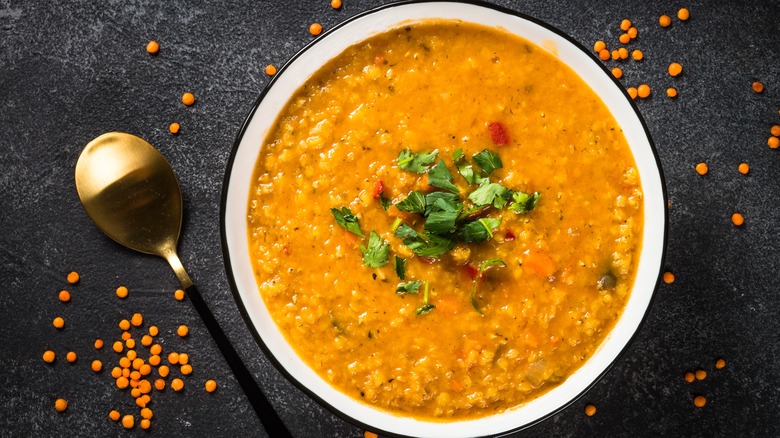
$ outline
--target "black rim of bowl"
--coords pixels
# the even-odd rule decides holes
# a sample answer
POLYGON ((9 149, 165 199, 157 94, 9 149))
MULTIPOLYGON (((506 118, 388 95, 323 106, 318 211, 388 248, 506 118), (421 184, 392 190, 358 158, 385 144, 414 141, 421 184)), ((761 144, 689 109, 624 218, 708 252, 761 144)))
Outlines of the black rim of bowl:
MULTIPOLYGON (((478 0, 404 0, 386 4, 357 14, 346 19, 306 45, 287 61, 271 79, 261 92, 243 123, 233 145, 227 162, 220 204, 220 229, 221 243, 226 275, 236 304, 244 321, 258 345, 267 357, 280 373, 308 396, 340 418, 358 427, 390 437, 402 437, 405 436, 378 429, 346 414, 336 407, 326 402, 315 393, 293 377, 272 353, 263 340, 253 323, 245 307, 235 282, 227 240, 225 222, 226 205, 230 179, 236 154, 249 124, 266 95, 286 69, 302 55, 316 45, 324 37, 358 19, 385 10, 404 5, 432 3, 458 3, 479 6, 526 20, 540 26, 564 39, 585 53, 602 69, 628 100, 645 133, 655 160, 659 174, 664 204, 668 201, 666 184, 658 152, 650 134, 646 123, 634 101, 630 98, 625 89, 601 62, 584 46, 562 31, 540 20, 508 8, 478 0)), ((662 244, 660 266, 649 302, 635 331, 615 358, 585 389, 565 403, 544 416, 510 430, 489 436, 496 437, 505 436, 536 425, 567 408, 577 401, 593 387, 623 356, 634 341, 645 322, 656 296, 666 258, 668 230, 669 226, 668 209, 664 206, 664 234, 662 244)))

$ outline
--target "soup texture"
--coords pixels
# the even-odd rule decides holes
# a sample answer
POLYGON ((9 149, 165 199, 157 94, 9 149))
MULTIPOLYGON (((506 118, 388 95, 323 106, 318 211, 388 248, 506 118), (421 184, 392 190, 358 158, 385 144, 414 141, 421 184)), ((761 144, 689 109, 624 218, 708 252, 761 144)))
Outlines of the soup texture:
POLYGON ((643 202, 639 174, 621 129, 598 96, 575 73, 547 50, 500 30, 452 21, 427 21, 384 32, 351 47, 324 66, 293 95, 265 140, 257 161, 248 208, 248 236, 258 287, 275 321, 300 356, 329 383, 352 397, 393 413, 431 420, 481 417, 522 405, 563 381, 592 355, 620 316, 632 288, 641 243, 643 202))

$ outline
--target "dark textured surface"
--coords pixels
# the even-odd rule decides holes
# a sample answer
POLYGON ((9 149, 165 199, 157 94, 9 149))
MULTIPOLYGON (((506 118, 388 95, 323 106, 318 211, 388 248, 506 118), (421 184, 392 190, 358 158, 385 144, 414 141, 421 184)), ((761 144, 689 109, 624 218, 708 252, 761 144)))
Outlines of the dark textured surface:
MULTIPOLYGON (((176 279, 164 261, 127 251, 102 235, 83 212, 74 189, 73 168, 82 147, 100 133, 117 130, 138 134, 159 148, 179 174, 186 210, 179 254, 218 319, 294 434, 303 437, 359 437, 363 433, 312 402, 277 372, 255 344, 233 301, 222 265, 218 221, 221 184, 227 158, 237 131, 267 79, 262 70, 267 63, 282 64, 311 39, 306 27, 314 20, 328 28, 348 17, 384 2, 345 0, 341 11, 333 11, 326 0, 293 2, 99 1, 30 2, 0 0, 0 278, 0 436, 110 436, 127 434, 106 416, 111 408, 135 413, 130 395, 115 388, 107 370, 95 376, 88 364, 99 357, 109 369, 116 357, 108 345, 121 334, 116 322, 138 311, 160 328, 164 349, 189 351, 195 370, 182 394, 168 390, 154 397, 154 436, 266 436, 190 304, 173 300, 176 279), (183 91, 192 91, 199 100, 190 109, 178 103, 183 91), (80 284, 68 288, 64 277, 73 268, 83 274, 80 284), (161 42, 160 54, 152 58, 143 49, 150 38, 161 42), (52 366, 40 360, 44 349, 54 349, 60 357, 52 366), (65 414, 56 414, 52 402, 59 396, 70 401, 65 414), (202 389, 206 378, 215 378, 221 387, 212 395, 202 389), (112 291, 122 283, 130 288, 130 297, 120 301, 112 291), (188 324, 192 333, 184 340, 174 335, 177 324, 188 324), (68 305, 58 301, 55 294, 66 287, 74 297, 68 305), (171 136, 166 128, 174 119, 183 125, 180 136, 171 136), (50 323, 58 314, 66 319, 66 329, 57 332, 50 323), (80 354, 75 365, 63 360, 69 349, 80 354), (102 352, 91 348, 96 337, 108 341, 102 352)), ((661 286, 646 321, 632 345, 598 384, 571 406, 527 431, 523 436, 779 436, 780 338, 780 256, 780 206, 780 155, 766 146, 770 125, 780 123, 780 2, 686 2, 693 18, 664 30, 656 24, 659 14, 675 15, 681 3, 628 0, 597 2, 550 0, 542 2, 498 2, 557 26, 589 48, 598 38, 615 47, 620 19, 630 17, 640 29, 635 45, 645 52, 644 62, 624 62, 624 84, 650 83, 654 96, 638 103, 661 156, 671 203, 667 265, 678 277, 674 284, 661 286), (705 381, 686 385, 681 373, 701 366, 710 373, 705 381), (684 75, 674 80, 664 72, 672 59, 684 64, 684 75), (734 209, 745 213, 746 225, 738 230, 729 221, 734 209), (710 164, 710 174, 701 178, 692 168, 699 160, 710 164), (700 392, 709 398, 705 409, 693 408, 692 397, 700 392), (598 414, 590 419, 582 413, 587 401, 598 405, 598 414), (756 79, 767 84, 764 94, 754 94, 749 85, 756 79), (675 83, 681 96, 671 101, 662 92, 675 83), (713 370, 714 359, 722 355, 729 364, 724 370, 713 370), (742 160, 752 165, 748 177, 736 172, 742 160)))

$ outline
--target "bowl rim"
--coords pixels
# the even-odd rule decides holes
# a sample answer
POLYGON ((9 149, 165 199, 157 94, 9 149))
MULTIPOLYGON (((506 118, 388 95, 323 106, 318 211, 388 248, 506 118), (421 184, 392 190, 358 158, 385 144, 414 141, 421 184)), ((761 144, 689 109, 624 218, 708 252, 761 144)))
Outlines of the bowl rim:
MULTIPOLYGON (((326 401, 305 385, 295 379, 264 342, 252 320, 238 290, 231 262, 226 226, 227 201, 234 164, 238 150, 249 125, 264 99, 283 72, 300 57, 315 46, 327 35, 365 16, 393 8, 406 5, 432 3, 460 3, 486 8, 523 19, 542 27, 560 37, 589 56, 618 88, 627 100, 641 126, 654 158, 660 181, 662 198, 666 207, 668 200, 666 182, 659 154, 646 123, 633 99, 628 94, 625 88, 596 57, 593 52, 563 31, 541 20, 510 8, 480 0, 399 0, 372 8, 348 17, 305 45, 281 66, 276 73, 264 87, 244 120, 232 146, 225 168, 220 203, 220 233, 222 253, 226 276, 234 300, 243 320, 257 344, 272 364, 285 378, 317 403, 338 417, 357 427, 378 432, 384 436, 401 438, 407 436, 377 428, 349 415, 326 401)), ((575 403, 604 377, 607 373, 625 354, 637 337, 649 314, 657 295, 667 254, 669 223, 669 215, 668 208, 663 208, 663 236, 660 251, 659 271, 647 304, 634 332, 617 355, 584 389, 569 400, 541 417, 512 429, 492 435, 479 435, 487 437, 503 437, 532 427, 552 417, 575 403)))

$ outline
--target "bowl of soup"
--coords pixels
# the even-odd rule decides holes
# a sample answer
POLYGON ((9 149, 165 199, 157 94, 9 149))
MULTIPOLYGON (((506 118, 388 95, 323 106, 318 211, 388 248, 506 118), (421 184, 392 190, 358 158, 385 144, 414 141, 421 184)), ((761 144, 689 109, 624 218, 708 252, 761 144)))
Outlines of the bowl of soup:
POLYGON ((344 419, 385 435, 445 437, 490 436, 517 430, 544 419, 576 400, 607 371, 633 339, 652 301, 664 258, 667 219, 664 181, 654 146, 635 104, 594 55, 557 29, 514 11, 464 2, 395 3, 353 17, 309 44, 279 71, 259 97, 239 134, 230 157, 223 190, 221 225, 226 268, 236 301, 258 344, 281 372, 306 393, 344 419))

